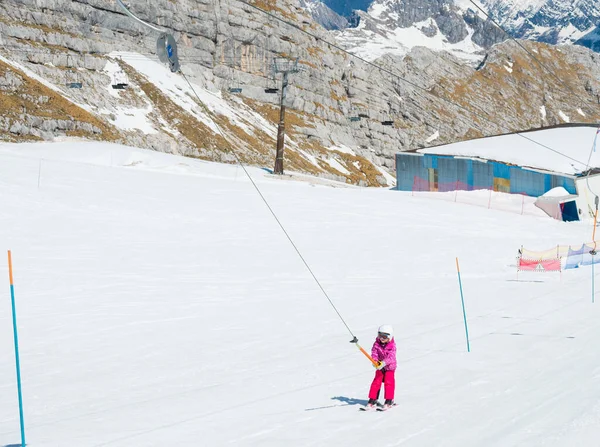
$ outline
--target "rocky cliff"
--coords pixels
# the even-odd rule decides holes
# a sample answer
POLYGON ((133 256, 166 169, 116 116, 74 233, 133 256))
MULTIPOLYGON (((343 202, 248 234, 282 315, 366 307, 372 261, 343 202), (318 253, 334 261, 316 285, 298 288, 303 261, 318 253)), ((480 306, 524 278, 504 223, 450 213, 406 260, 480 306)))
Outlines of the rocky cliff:
POLYGON ((4 0, 0 5, 0 106, 3 118, 0 122, 0 138, 5 140, 46 139, 64 135, 101 139, 224 162, 233 162, 232 149, 244 162, 267 167, 273 166, 279 97, 264 90, 279 84, 282 76, 273 73, 273 58, 297 60, 302 71, 291 75, 286 101, 286 168, 367 185, 390 185, 396 151, 567 122, 595 122, 599 119, 600 67, 597 55, 582 47, 556 47, 534 42, 525 43, 531 56, 511 41, 496 45, 476 63, 466 63, 450 54, 417 47, 404 57, 386 55, 368 64, 341 51, 333 42, 334 36, 316 24, 296 2, 257 0, 251 3, 269 14, 235 0, 130 1, 130 10, 148 22, 169 30, 177 40, 184 78, 158 66, 155 54, 156 36, 123 14, 111 0, 4 0), (187 79, 196 87, 196 91, 188 90, 187 79))

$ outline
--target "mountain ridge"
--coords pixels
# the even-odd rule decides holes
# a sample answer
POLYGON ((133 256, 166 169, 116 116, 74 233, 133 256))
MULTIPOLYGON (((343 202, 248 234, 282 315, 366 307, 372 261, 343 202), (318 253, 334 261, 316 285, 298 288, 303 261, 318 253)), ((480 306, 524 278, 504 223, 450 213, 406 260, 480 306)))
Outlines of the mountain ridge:
MULTIPOLYGON (((265 92, 267 87, 280 86, 281 76, 272 74, 273 60, 297 60, 302 71, 291 75, 287 93, 285 168, 361 185, 393 186, 394 155, 399 151, 570 122, 596 123, 599 119, 600 65, 596 54, 580 46, 559 47, 531 41, 522 41, 530 53, 558 76, 554 79, 514 42, 501 42, 466 62, 450 53, 421 46, 405 47, 403 54, 386 53, 366 63, 339 49, 344 43, 335 39, 342 32, 328 32, 312 20, 298 2, 263 0, 254 4, 271 16, 240 2, 183 0, 175 5, 167 0, 157 0, 149 10, 143 2, 131 2, 133 12, 174 34, 178 44, 183 73, 194 86, 199 100, 184 80, 158 63, 155 53, 157 35, 142 29, 108 0, 48 0, 42 12, 35 0, 7 0, 0 5, 1 56, 15 64, 0 73, 0 105, 12 104, 15 96, 26 105, 7 112, 0 122, 0 138, 11 142, 67 136, 77 118, 38 113, 34 104, 48 102, 49 95, 39 90, 31 98, 21 87, 27 78, 38 79, 107 127, 91 126, 90 138, 103 139, 104 135, 124 144, 223 162, 233 162, 230 143, 244 163, 272 168, 279 117, 279 96, 265 92), (82 89, 69 88, 70 80, 80 80, 82 89), (128 86, 120 91, 111 86, 118 80, 128 86)), ((438 24, 443 16, 426 22, 439 38, 438 24)))

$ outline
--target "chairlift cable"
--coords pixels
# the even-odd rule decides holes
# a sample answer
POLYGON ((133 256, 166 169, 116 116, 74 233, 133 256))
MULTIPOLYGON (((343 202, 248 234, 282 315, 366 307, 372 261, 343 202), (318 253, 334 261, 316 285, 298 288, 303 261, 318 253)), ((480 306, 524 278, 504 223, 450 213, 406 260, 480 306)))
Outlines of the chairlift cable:
POLYGON ((142 20, 132 13, 121 0, 116 0, 118 4, 125 13, 127 15, 135 21, 142 25, 147 27, 162 34, 168 33, 167 32, 167 31, 150 24, 142 20))

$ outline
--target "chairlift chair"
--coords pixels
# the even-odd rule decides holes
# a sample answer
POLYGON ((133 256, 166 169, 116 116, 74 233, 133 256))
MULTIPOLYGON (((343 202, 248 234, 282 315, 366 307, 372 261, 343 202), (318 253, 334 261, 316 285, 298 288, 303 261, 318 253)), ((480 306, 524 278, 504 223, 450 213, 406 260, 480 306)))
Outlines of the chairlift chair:
POLYGON ((66 87, 72 89, 81 89, 82 87, 82 83, 76 71, 69 71, 74 75, 71 78, 67 73, 66 87))
POLYGON ((369 106, 366 107, 362 105, 358 105, 360 106, 353 106, 353 109, 356 110, 357 114, 358 117, 367 119, 369 118, 368 107, 369 106))
POLYGON ((266 94, 275 94, 279 92, 279 88, 277 86, 277 82, 275 78, 275 70, 274 65, 272 69, 273 71, 273 75, 267 77, 267 84, 264 90, 266 94))
POLYGON ((231 71, 230 82, 230 87, 228 88, 228 92, 233 94, 237 94, 242 93, 243 88, 242 90, 241 84, 239 79, 240 78, 235 76, 235 71, 232 67, 231 71))
POLYGON ((122 70, 120 70, 115 73, 114 72, 112 83, 111 85, 113 89, 120 90, 125 90, 128 86, 128 82, 125 82, 127 79, 126 75, 124 74, 122 70))
MULTIPOLYGON (((74 69, 68 69, 65 74, 65 84, 67 88, 76 89, 82 89, 82 83, 79 76, 78 72, 74 69)), ((71 67, 69 60, 71 56, 67 55, 67 67, 71 67)))
POLYGON ((384 117, 382 121, 381 122, 382 125, 387 126, 393 126, 394 124, 393 115, 395 112, 396 114, 398 109, 395 108, 391 102, 387 104, 389 108, 387 112, 384 112, 384 117))
POLYGON ((274 78, 272 81, 268 81, 268 83, 265 89, 264 88, 265 93, 271 94, 275 94, 279 92, 279 90, 277 86, 276 85, 276 81, 274 78))
POLYGON ((351 106, 349 111, 349 115, 350 115, 348 118, 350 122, 356 122, 361 121, 361 118, 360 113, 359 115, 357 109, 355 106, 351 106))

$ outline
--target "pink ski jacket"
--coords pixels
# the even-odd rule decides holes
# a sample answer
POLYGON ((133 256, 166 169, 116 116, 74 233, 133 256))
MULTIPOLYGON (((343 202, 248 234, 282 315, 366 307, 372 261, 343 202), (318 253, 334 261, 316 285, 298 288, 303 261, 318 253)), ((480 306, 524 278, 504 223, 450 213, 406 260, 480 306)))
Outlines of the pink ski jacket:
POLYGON ((371 355, 374 360, 379 361, 383 361, 387 364, 382 370, 389 371, 395 371, 397 366, 396 357, 396 345, 394 339, 384 344, 377 338, 372 348, 371 355))

